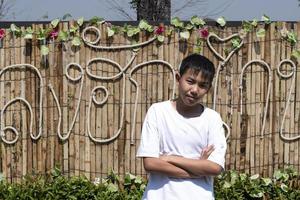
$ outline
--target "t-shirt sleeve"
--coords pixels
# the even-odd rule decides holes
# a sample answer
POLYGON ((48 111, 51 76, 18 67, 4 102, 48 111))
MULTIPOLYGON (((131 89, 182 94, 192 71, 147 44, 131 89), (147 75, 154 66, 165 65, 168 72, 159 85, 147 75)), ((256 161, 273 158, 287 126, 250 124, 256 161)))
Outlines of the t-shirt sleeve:
POLYGON ((213 144, 215 149, 211 154, 208 159, 209 160, 220 165, 224 170, 225 158, 226 151, 227 145, 223 126, 223 122, 219 114, 218 114, 213 118, 215 119, 210 120, 209 127, 209 134, 208 143, 209 145, 213 144))
POLYGON ((140 144, 137 153, 137 157, 159 157, 159 151, 160 153, 159 146, 159 135, 157 127, 155 110, 154 110, 153 106, 151 106, 148 111, 145 118, 142 128, 142 132, 140 144))

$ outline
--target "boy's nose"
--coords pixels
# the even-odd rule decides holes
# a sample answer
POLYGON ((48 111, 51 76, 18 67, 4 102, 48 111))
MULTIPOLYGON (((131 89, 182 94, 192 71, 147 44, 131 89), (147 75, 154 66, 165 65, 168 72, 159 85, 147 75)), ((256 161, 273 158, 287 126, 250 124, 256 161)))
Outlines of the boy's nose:
POLYGON ((197 95, 198 91, 198 90, 197 86, 192 86, 191 91, 190 89, 191 94, 196 95, 197 95))

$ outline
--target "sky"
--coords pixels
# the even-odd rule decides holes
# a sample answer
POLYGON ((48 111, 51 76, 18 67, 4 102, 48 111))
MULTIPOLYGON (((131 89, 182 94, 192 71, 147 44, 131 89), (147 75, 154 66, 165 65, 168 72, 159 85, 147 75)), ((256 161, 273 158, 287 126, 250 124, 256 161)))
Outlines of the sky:
MULTIPOLYGON (((190 0, 171 0, 172 6, 172 16, 176 16, 183 20, 189 20, 191 16, 196 15, 203 18, 210 18, 215 19, 222 16, 228 21, 232 21, 253 20, 254 18, 260 20, 262 15, 265 14, 270 17, 272 21, 300 21, 300 0, 192 0, 194 2, 192 5, 182 9, 180 9, 184 3, 190 0)), ((63 18, 64 15, 69 14, 72 16, 66 19, 77 19, 81 17, 87 20, 95 16, 101 17, 108 21, 130 21, 130 18, 126 17, 117 11, 114 5, 118 4, 134 21, 136 18, 134 10, 130 8, 129 1, 131 0, 6 0, 9 1, 11 6, 5 18, 0 21, 50 21, 56 18, 63 18)))

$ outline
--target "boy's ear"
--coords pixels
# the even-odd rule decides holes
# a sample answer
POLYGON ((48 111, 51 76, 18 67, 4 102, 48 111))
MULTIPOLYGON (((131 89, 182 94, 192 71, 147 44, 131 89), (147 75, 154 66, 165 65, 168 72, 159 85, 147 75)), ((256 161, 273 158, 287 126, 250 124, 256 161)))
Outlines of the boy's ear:
POLYGON ((177 71, 175 75, 176 80, 179 81, 181 77, 181 76, 178 71, 177 71))

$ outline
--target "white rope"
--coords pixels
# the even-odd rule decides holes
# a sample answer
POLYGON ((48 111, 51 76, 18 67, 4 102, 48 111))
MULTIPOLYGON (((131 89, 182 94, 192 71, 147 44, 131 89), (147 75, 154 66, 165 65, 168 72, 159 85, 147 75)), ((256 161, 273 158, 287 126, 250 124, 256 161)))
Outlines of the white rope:
POLYGON ((107 50, 125 49, 136 48, 149 44, 155 40, 156 40, 156 37, 154 37, 144 42, 130 45, 112 46, 98 46, 94 44, 97 44, 100 40, 101 34, 99 29, 93 26, 89 26, 85 28, 84 28, 81 36, 85 44, 88 45, 88 46, 96 49, 107 50), (88 30, 96 32, 97 38, 93 41, 88 40, 86 37, 86 33, 88 30))
POLYGON ((61 133, 61 129, 60 127, 62 119, 62 114, 59 102, 54 90, 51 84, 48 84, 48 86, 52 94, 58 109, 59 121, 58 120, 57 131, 58 137, 63 141, 67 140, 69 137, 73 128, 77 117, 79 112, 80 104, 82 96, 83 85, 84 77, 84 73, 83 69, 79 64, 75 63, 69 63, 66 67, 65 72, 66 78, 74 82, 78 82, 80 79, 81 81, 79 96, 78 101, 75 113, 72 121, 68 131, 66 135, 64 137, 61 133), (80 72, 78 76, 74 78, 69 75, 69 68, 72 66, 76 66, 79 70, 80 72))
MULTIPOLYGON (((19 137, 19 133, 14 127, 10 126, 6 126, 2 128, 1 129, 1 133, 0 133, 2 141, 6 143, 7 144, 12 144, 16 143, 19 137), (5 131, 9 131, 8 130, 12 131, 15 135, 15 139, 11 141, 6 140, 5 137, 5 131)), ((21 101, 21 102, 25 103, 30 112, 30 127, 29 125, 30 132, 29 130, 32 139, 35 139, 35 137, 36 136, 32 135, 32 131, 33 121, 32 116, 33 118, 33 113, 32 108, 28 101, 21 97, 17 97, 11 100, 7 103, 6 103, 4 107, 1 111, 1 124, 4 124, 4 113, 8 107, 10 105, 17 101, 21 101)))
POLYGON ((285 120, 291 97, 292 89, 295 83, 296 66, 295 63, 288 59, 284 59, 286 60, 282 60, 277 67, 277 71, 278 75, 282 77, 283 78, 287 79, 291 77, 292 77, 292 81, 291 84, 290 89, 286 103, 286 105, 283 116, 280 127, 280 137, 285 140, 290 141, 296 140, 300 138, 300 135, 293 137, 287 137, 283 135, 284 124, 285 120), (291 65, 292 67, 292 72, 288 74, 284 74, 280 71, 281 69, 282 64, 285 64, 283 63, 287 63, 291 65))
POLYGON ((92 100, 96 105, 100 106, 107 102, 108 96, 108 90, 103 86, 97 86, 92 90, 89 103, 87 118, 87 128, 88 134, 91 140, 95 141, 94 142, 102 144, 110 142, 116 139, 120 135, 122 127, 123 127, 124 116, 125 104, 125 93, 126 83, 125 72, 132 63, 136 56, 136 53, 133 53, 133 55, 130 60, 127 64, 122 70, 122 68, 119 64, 109 59, 103 58, 96 58, 89 61, 86 70, 87 74, 91 77, 98 80, 115 80, 120 77, 122 77, 123 81, 122 94, 122 105, 120 123, 119 128, 115 134, 111 137, 106 139, 98 139, 92 136, 90 128, 90 115, 92 100), (110 63, 113 65, 117 66, 120 72, 116 75, 111 77, 105 77, 94 75, 89 71, 89 66, 92 62, 96 62, 94 61, 102 61, 110 63), (97 90, 101 90, 105 92, 105 96, 103 100, 99 102, 99 101, 96 100, 95 94, 97 90))
POLYGON ((207 38, 207 42, 208 46, 215 55, 222 60, 223 65, 227 64, 227 63, 232 56, 237 50, 241 48, 243 44, 243 40, 240 36, 239 34, 233 34, 225 38, 221 38, 214 33, 210 33, 208 37, 207 38), (211 38, 215 38, 220 41, 222 42, 226 42, 230 40, 236 37, 237 37, 241 39, 241 40, 240 44, 231 51, 226 58, 225 58, 218 53, 212 45, 210 41, 211 38))
POLYGON ((243 109, 242 111, 243 100, 242 96, 243 90, 243 86, 242 81, 244 72, 247 67, 254 63, 258 63, 266 67, 268 71, 269 76, 268 85, 267 95, 266 100, 266 104, 264 110, 263 122, 261 130, 261 139, 263 136, 264 131, 265 127, 265 124, 267 113, 269 102, 271 86, 272 78, 271 69, 269 65, 265 62, 261 60, 251 60, 253 61, 249 61, 242 69, 240 76, 240 83, 239 85, 241 98, 240 99, 240 112, 242 116, 243 109))
MULTIPOLYGON (((239 34, 233 34, 225 38, 221 38, 214 33, 210 33, 208 37, 207 38, 207 42, 208 46, 211 50, 218 58, 222 60, 223 61, 219 62, 216 72, 215 84, 214 85, 213 104, 213 108, 215 111, 216 107, 217 93, 219 76, 220 72, 224 67, 235 52, 241 48, 243 44, 243 41, 239 34), (220 55, 215 49, 212 45, 210 41, 211 38, 215 38, 220 41, 223 42, 229 41, 230 40, 235 37, 239 37, 241 40, 240 44, 236 47, 228 54, 226 58, 220 55)), ((230 128, 223 120, 223 124, 225 128, 227 131, 226 139, 228 139, 231 133, 230 132, 230 128)))
POLYGON ((62 114, 59 102, 54 90, 52 84, 48 84, 48 88, 50 89, 51 94, 52 94, 56 104, 58 112, 59 120, 58 118, 57 130, 57 134, 62 141, 63 139, 63 141, 69 137, 63 137, 61 134, 61 129, 60 127, 62 118, 62 114))
POLYGON ((60 139, 63 140, 69 139, 68 138, 73 128, 77 117, 79 112, 80 104, 82 96, 83 83, 84 79, 84 72, 82 68, 79 64, 75 63, 69 63, 66 67, 66 69, 65 74, 68 79, 74 82, 81 80, 79 96, 77 105, 75 113, 70 127, 65 137, 60 137, 62 135, 59 135, 60 139), (76 66, 79 70, 80 72, 77 78, 73 78, 70 76, 68 71, 71 66, 76 66))
MULTIPOLYGON (((43 111, 42 107, 43 103, 43 80, 41 75, 38 69, 34 66, 30 64, 13 64, 15 65, 11 65, 4 68, 0 71, 0 78, 1 80, 1 76, 7 71, 11 69, 18 68, 25 68, 27 67, 33 69, 37 74, 40 80, 40 84, 39 105, 40 114, 39 121, 39 133, 36 135, 38 136, 34 136, 31 131, 32 129, 32 123, 30 123, 30 135, 33 140, 37 140, 41 137, 42 133, 42 121, 43 111)), ((11 127, 5 127, 4 125, 3 116, 5 108, 1 112, 1 127, 4 126, 5 128, 0 128, 1 134, 2 135, 4 135, 3 131, 10 129, 16 136, 17 139, 19 134, 18 132, 15 128, 11 127)), ((13 103, 18 100, 24 102, 28 109, 29 109, 31 116, 30 118, 32 119, 32 109, 29 103, 25 99, 21 97, 18 97, 8 102, 6 105, 7 106, 13 103)), ((6 141, 5 139, 2 141, 7 142, 9 143, 7 144, 12 144, 16 142, 16 139, 12 141, 6 141)))
POLYGON ((137 103, 137 102, 139 94, 139 87, 138 83, 132 78, 133 71, 134 72, 139 68, 143 66, 155 63, 158 63, 163 64, 170 68, 172 72, 173 78, 173 88, 172 97, 170 98, 174 99, 175 95, 175 88, 176 84, 175 71, 171 64, 163 60, 153 60, 145 62, 144 62, 137 65, 130 71, 129 76, 129 80, 133 83, 136 88, 136 93, 134 107, 133 125, 131 133, 131 144, 134 144, 135 123, 136 121, 137 103))

